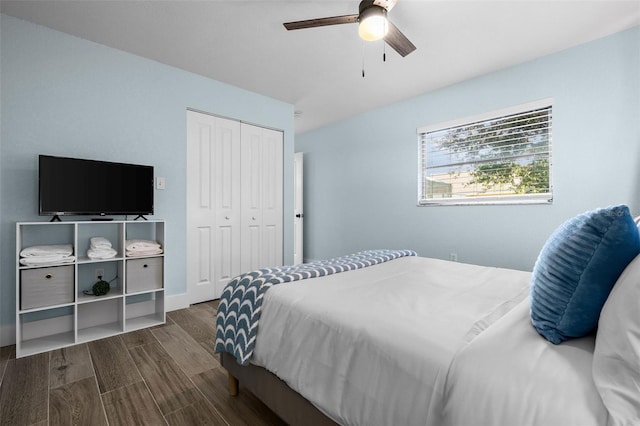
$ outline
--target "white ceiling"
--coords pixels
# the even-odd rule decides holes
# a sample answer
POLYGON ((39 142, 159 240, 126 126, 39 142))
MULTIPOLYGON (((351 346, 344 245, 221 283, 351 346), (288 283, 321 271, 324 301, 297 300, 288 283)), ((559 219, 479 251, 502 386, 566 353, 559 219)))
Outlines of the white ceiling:
POLYGON ((383 42, 361 42, 354 24, 290 31, 281 26, 283 22, 357 13, 359 1, 297 0, 280 1, 158 0, 150 1, 80 0, 1 0, 0 9, 3 13, 161 62, 293 104, 296 112, 296 133, 305 132, 348 117, 467 79, 536 58, 640 24, 640 0, 628 1, 557 0, 553 1, 400 0, 388 17, 418 48, 404 59, 390 48, 386 49, 387 62, 382 62, 383 42), (361 76, 363 61, 366 72, 365 78, 361 76))

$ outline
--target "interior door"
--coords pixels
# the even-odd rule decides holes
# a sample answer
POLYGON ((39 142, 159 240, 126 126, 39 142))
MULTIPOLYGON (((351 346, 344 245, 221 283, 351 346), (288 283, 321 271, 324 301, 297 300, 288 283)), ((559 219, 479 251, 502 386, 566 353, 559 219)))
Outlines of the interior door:
POLYGON ((187 111, 187 279, 190 304, 219 298, 226 283, 240 272, 240 122, 191 111, 187 111))
POLYGON ((282 265, 283 253, 282 223, 283 219, 283 136, 282 132, 243 123, 241 127, 241 146, 242 168, 241 191, 241 270, 245 272, 266 267, 278 266, 282 265))
POLYGON ((303 197, 303 152, 294 153, 294 264, 299 264, 304 262, 303 255, 303 230, 304 220, 303 197))
POLYGON ((262 240, 261 267, 281 266, 283 262, 283 132, 270 129, 262 129, 262 189, 263 193, 262 202, 262 240))

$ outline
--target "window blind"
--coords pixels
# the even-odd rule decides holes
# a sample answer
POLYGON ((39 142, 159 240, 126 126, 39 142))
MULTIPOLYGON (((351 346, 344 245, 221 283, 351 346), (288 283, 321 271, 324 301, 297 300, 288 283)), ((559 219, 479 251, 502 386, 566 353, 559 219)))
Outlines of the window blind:
POLYGON ((450 126, 418 129, 420 163, 418 204, 422 205, 443 204, 547 203, 552 201, 551 172, 551 150, 552 104, 541 106, 517 107, 509 112, 450 126))

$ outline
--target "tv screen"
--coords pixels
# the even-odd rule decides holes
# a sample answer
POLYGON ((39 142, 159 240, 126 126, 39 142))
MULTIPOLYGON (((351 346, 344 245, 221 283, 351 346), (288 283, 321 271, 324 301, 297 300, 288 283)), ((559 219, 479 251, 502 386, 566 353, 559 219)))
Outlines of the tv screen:
POLYGON ((154 168, 150 166, 41 155, 39 159, 39 215, 65 215, 142 215, 153 214, 154 190, 153 192, 154 168))

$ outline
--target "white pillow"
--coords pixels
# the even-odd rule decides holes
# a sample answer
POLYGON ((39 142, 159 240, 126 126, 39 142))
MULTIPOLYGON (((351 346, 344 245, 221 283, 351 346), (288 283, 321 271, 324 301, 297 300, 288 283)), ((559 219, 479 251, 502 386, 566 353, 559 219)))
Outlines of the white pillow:
POLYGON ((609 425, 622 426, 640 425, 640 254, 626 268, 615 284, 600 314, 593 360, 593 379, 610 416, 609 425))

